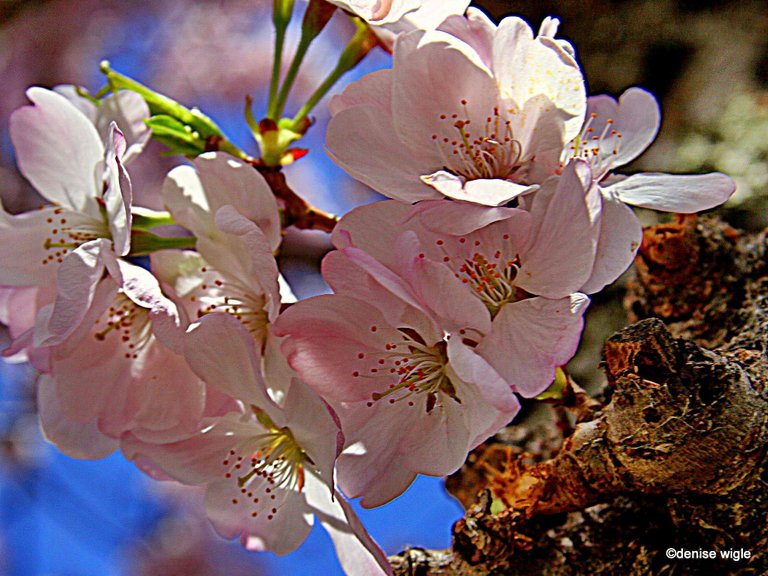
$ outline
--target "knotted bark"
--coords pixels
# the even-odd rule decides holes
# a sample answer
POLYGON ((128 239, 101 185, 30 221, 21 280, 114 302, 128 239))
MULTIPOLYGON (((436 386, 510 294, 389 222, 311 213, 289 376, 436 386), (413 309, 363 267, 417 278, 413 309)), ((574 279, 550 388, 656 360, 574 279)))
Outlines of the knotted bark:
POLYGON ((447 485, 467 506, 466 517, 453 525, 453 548, 443 551, 407 550, 392 559, 397 574, 420 575, 737 574, 768 574, 768 277, 765 235, 742 235, 716 220, 682 216, 677 222, 647 229, 636 263, 636 275, 625 302, 635 323, 611 337, 604 346, 604 366, 609 385, 601 402, 595 402, 574 384, 559 406, 550 410, 549 426, 528 427, 524 422, 478 449, 447 485), (711 552, 716 558, 669 558, 667 549, 711 552), (749 551, 750 558, 722 558, 721 551, 749 551), (562 416, 567 409, 573 415, 570 421, 562 416), (564 436, 559 449, 552 444, 564 436))

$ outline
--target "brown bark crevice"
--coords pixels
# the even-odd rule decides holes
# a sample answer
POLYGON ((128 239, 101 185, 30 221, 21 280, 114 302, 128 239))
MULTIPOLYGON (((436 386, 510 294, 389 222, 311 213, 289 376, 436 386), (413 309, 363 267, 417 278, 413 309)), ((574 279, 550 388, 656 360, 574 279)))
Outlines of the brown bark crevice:
MULTIPOLYGON (((768 276, 765 234, 743 235, 714 219, 688 216, 646 231, 626 303, 636 322, 609 338, 604 347, 604 367, 609 383, 601 405, 595 407, 576 386, 563 404, 576 411, 579 421, 566 434, 556 454, 546 442, 534 443, 535 429, 512 442, 507 432, 480 447, 447 485, 469 507, 465 517, 453 526, 453 548, 444 551, 408 550, 392 559, 397 574, 441 575, 530 574, 768 574, 768 358, 768 276), (719 558, 695 559, 667 558, 667 548, 714 551, 719 558), (722 559, 719 552, 734 549, 749 550, 750 559, 722 559), (484 490, 473 502, 471 489, 484 490)), ((564 407, 550 409, 555 417, 564 407)))

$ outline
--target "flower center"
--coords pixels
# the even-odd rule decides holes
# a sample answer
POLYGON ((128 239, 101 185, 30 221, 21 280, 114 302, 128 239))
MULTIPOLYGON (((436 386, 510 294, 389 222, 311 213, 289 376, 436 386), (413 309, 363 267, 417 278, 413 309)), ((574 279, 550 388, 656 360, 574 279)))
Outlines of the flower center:
POLYGON ((305 464, 315 464, 295 440, 290 429, 286 427, 278 428, 264 411, 254 406, 250 406, 257 420, 267 430, 262 434, 255 435, 229 451, 222 463, 225 471, 224 478, 228 480, 235 478, 241 497, 230 500, 234 506, 247 505, 252 506, 251 517, 256 517, 261 513, 267 512, 267 520, 272 520, 290 493, 302 492, 305 481, 305 464))
MULTIPOLYGON (((445 342, 441 341, 432 346, 428 346, 422 337, 413 329, 404 327, 397 329, 403 339, 399 341, 386 343, 384 351, 377 353, 359 353, 358 358, 361 362, 361 369, 353 372, 353 377, 382 378, 389 382, 388 387, 380 392, 375 392, 371 395, 372 401, 368 402, 369 407, 386 397, 390 404, 421 394, 427 397, 427 412, 431 412, 436 404, 439 394, 445 394, 459 402, 455 389, 446 372, 447 359, 445 342)), ((408 406, 414 406, 415 402, 409 399, 408 406)), ((372 325, 371 330, 376 331, 377 327, 372 325)))
POLYGON ((96 340, 103 342, 113 335, 119 338, 124 349, 124 357, 130 359, 137 359, 142 350, 146 348, 153 338, 148 310, 138 306, 122 293, 119 293, 109 307, 95 322, 94 327, 98 330, 93 334, 96 340))
POLYGON ((266 299, 264 295, 255 293, 253 289, 243 285, 235 279, 221 275, 209 268, 203 266, 200 270, 203 277, 203 282, 199 287, 197 294, 191 297, 192 301, 197 303, 198 307, 197 314, 198 318, 210 313, 223 312, 233 316, 242 323, 258 342, 263 342, 266 337, 267 326, 269 321, 268 313, 265 309, 266 299))
POLYGON ((109 238, 110 234, 105 225, 95 220, 89 219, 85 221, 73 222, 73 220, 82 220, 82 215, 64 213, 63 208, 54 208, 50 213, 46 221, 49 226, 43 245, 46 252, 45 258, 42 259, 41 264, 46 265, 53 263, 60 264, 69 252, 86 242, 102 237, 109 238))
POLYGON ((613 128, 614 119, 607 118, 603 127, 597 131, 593 125, 597 123, 599 115, 591 112, 585 123, 581 133, 576 137, 565 151, 561 160, 561 170, 570 159, 580 158, 590 162, 595 179, 599 180, 609 172, 620 149, 622 134, 613 128))
POLYGON ((461 100, 465 111, 465 117, 461 118, 455 113, 450 115, 442 114, 438 117, 442 123, 448 122, 448 128, 441 130, 442 137, 437 134, 432 134, 431 139, 436 142, 446 169, 469 180, 482 179, 508 179, 519 166, 522 151, 520 144, 513 136, 510 121, 503 118, 498 107, 494 107, 492 115, 487 116, 484 127, 478 132, 473 132, 467 109, 467 100, 461 100))
POLYGON ((445 239, 438 239, 435 243, 444 256, 442 260, 454 271, 454 276, 471 289, 472 294, 483 302, 494 318, 505 304, 518 301, 525 297, 525 293, 515 286, 515 281, 522 262, 509 244, 510 235, 506 233, 500 236, 501 242, 492 242, 493 246, 498 248, 485 248, 483 240, 464 237, 458 238, 458 248, 463 255, 452 255, 447 252, 445 239), (467 249, 476 249, 470 256, 467 249))
POLYGON ((496 251, 491 260, 477 251, 470 259, 466 259, 460 267, 457 276, 463 283, 468 285, 472 288, 473 292, 486 306, 494 318, 503 305, 519 299, 518 290, 515 285, 515 281, 520 265, 519 258, 503 261, 501 251, 496 251))

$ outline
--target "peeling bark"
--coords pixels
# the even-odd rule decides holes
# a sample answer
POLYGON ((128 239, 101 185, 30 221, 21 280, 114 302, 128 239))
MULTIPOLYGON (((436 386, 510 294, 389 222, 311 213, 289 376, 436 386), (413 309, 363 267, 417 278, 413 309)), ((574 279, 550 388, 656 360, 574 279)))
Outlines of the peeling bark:
POLYGON ((597 404, 574 385, 563 403, 575 416, 576 423, 570 430, 561 414, 565 407, 550 408, 549 441, 532 442, 541 431, 534 428, 511 443, 509 430, 478 449, 447 485, 469 508, 465 517, 454 525, 452 549, 441 551, 410 549, 391 559, 398 575, 549 575, 768 574, 768 358, 768 277, 765 234, 745 236, 716 220, 689 216, 646 230, 626 304, 636 322, 613 336, 604 345, 604 366, 609 384, 602 403, 597 404), (668 548, 715 553, 717 558, 667 558, 668 548), (750 559, 722 559, 720 551, 749 550, 750 559), (559 452, 552 449, 553 430, 565 432, 559 452), (473 500, 472 487, 483 491, 473 500))

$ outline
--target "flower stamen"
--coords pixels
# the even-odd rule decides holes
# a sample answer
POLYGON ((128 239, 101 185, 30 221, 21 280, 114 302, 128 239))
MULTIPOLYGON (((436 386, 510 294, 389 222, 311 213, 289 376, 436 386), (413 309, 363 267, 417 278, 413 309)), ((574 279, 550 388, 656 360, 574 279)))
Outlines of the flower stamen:
POLYGON ((519 168, 522 151, 520 142, 515 139, 511 127, 511 122, 503 118, 498 107, 494 107, 492 115, 487 116, 482 132, 475 135, 472 131, 466 100, 461 101, 465 116, 461 118, 455 113, 451 115, 443 114, 439 115, 439 120, 449 122, 451 127, 443 132, 449 134, 454 130, 458 135, 452 139, 447 136, 439 137, 437 133, 432 135, 432 140, 436 142, 446 170, 450 171, 468 181, 479 179, 507 179, 519 168))

